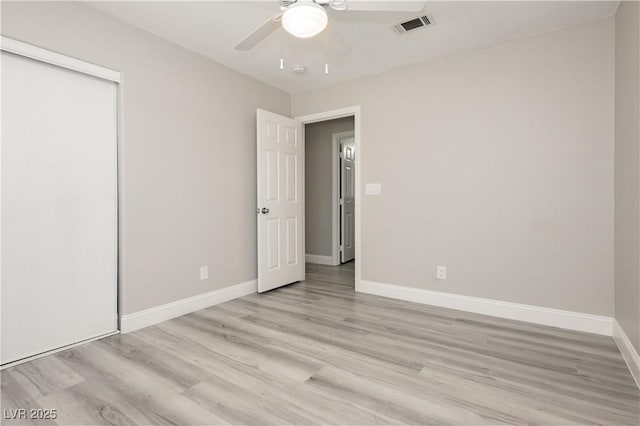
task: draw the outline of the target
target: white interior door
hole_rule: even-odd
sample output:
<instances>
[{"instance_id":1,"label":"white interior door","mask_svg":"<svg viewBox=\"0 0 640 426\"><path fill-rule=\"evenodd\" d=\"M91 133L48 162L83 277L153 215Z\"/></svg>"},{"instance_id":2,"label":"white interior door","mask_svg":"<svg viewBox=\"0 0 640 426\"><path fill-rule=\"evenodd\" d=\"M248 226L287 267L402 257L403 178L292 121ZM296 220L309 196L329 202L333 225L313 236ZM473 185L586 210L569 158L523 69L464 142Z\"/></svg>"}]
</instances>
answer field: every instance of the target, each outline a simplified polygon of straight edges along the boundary
<instances>
[{"instance_id":1,"label":"white interior door","mask_svg":"<svg viewBox=\"0 0 640 426\"><path fill-rule=\"evenodd\" d=\"M304 170L303 124L290 118L258 109L257 114L257 189L258 269L258 291L263 292L304 279L305 269L304 258Z\"/></svg>"},{"instance_id":2,"label":"white interior door","mask_svg":"<svg viewBox=\"0 0 640 426\"><path fill-rule=\"evenodd\" d=\"M341 262L345 263L355 258L355 154L355 144L354 137L347 137L340 140L341 152L340 183L341 182L340 194L341 222L340 220L341 246Z\"/></svg>"},{"instance_id":3,"label":"white interior door","mask_svg":"<svg viewBox=\"0 0 640 426\"><path fill-rule=\"evenodd\" d=\"M1 360L3 364L117 331L117 271L116 83L2 51L2 234L2 341Z\"/></svg>"}]
</instances>

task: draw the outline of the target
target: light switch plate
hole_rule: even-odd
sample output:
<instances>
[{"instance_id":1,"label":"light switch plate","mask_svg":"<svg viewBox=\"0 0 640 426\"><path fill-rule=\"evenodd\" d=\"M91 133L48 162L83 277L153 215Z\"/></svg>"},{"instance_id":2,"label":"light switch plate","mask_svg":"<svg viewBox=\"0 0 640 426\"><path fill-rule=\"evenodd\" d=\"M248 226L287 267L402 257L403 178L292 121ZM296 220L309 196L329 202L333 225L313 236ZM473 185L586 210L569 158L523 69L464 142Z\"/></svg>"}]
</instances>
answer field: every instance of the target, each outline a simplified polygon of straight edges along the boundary
<instances>
[{"instance_id":1,"label":"light switch plate","mask_svg":"<svg viewBox=\"0 0 640 426\"><path fill-rule=\"evenodd\" d=\"M369 183L365 185L365 194L368 195L381 195L381 184L377 183Z\"/></svg>"},{"instance_id":2,"label":"light switch plate","mask_svg":"<svg viewBox=\"0 0 640 426\"><path fill-rule=\"evenodd\" d=\"M200 280L204 280L208 279L208 266L204 266L200 267Z\"/></svg>"}]
</instances>

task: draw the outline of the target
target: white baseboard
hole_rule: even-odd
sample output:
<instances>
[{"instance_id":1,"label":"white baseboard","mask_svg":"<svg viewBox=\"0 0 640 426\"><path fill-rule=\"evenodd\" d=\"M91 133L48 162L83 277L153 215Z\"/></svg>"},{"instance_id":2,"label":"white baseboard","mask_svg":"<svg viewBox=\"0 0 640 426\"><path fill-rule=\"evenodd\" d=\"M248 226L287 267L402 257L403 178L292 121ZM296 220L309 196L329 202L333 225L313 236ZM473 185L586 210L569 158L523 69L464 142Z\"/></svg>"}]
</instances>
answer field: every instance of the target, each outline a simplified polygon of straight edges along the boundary
<instances>
[{"instance_id":1,"label":"white baseboard","mask_svg":"<svg viewBox=\"0 0 640 426\"><path fill-rule=\"evenodd\" d=\"M327 256L311 254L306 254L305 257L306 262L309 263L318 264L322 265L335 266L339 265L338 261L334 260L332 256Z\"/></svg>"},{"instance_id":2,"label":"white baseboard","mask_svg":"<svg viewBox=\"0 0 640 426\"><path fill-rule=\"evenodd\" d=\"M614 319L613 326L613 338L617 345L638 387L640 388L640 356L634 347L626 334L618 322Z\"/></svg>"},{"instance_id":3,"label":"white baseboard","mask_svg":"<svg viewBox=\"0 0 640 426\"><path fill-rule=\"evenodd\" d=\"M362 280L358 288L360 292L408 301L509 319L603 335L612 336L613 318L589 314L515 303L473 297L454 294L380 283Z\"/></svg>"},{"instance_id":4,"label":"white baseboard","mask_svg":"<svg viewBox=\"0 0 640 426\"><path fill-rule=\"evenodd\" d=\"M249 281L181 300L158 306L152 308L126 315L122 315L120 319L120 329L121 333L127 333L171 319L240 297L255 293L257 292L257 280Z\"/></svg>"}]
</instances>

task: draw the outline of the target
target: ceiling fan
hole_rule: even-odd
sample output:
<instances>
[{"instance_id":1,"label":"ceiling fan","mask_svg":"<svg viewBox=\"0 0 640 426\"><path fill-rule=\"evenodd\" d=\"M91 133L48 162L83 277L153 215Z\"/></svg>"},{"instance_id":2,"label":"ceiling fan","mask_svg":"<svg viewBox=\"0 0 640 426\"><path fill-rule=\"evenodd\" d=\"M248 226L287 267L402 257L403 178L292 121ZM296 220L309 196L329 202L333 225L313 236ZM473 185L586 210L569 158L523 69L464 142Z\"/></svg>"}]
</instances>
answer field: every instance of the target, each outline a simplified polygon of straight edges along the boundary
<instances>
[{"instance_id":1,"label":"ceiling fan","mask_svg":"<svg viewBox=\"0 0 640 426\"><path fill-rule=\"evenodd\" d=\"M413 1L368 1L346 0L279 0L281 12L274 15L235 46L236 50L245 51L250 50L258 44L270 34L281 26L289 33L300 38L310 38L320 33L326 28L328 21L327 9L338 12L342 11L363 12L417 12L422 10L425 2Z\"/></svg>"}]
</instances>

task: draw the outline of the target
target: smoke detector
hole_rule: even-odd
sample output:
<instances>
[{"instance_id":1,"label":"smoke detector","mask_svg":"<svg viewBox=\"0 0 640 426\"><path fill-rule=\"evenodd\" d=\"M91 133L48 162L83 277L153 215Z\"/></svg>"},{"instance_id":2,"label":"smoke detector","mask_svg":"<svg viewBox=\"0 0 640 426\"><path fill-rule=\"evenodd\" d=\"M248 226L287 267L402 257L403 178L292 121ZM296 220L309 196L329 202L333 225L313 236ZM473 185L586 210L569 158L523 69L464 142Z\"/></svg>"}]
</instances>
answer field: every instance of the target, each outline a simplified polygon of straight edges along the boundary
<instances>
[{"instance_id":1,"label":"smoke detector","mask_svg":"<svg viewBox=\"0 0 640 426\"><path fill-rule=\"evenodd\" d=\"M435 24L433 17L429 14L421 16L398 24L392 26L392 29L396 34L401 35L421 29L422 29Z\"/></svg>"},{"instance_id":2,"label":"smoke detector","mask_svg":"<svg viewBox=\"0 0 640 426\"><path fill-rule=\"evenodd\" d=\"M305 74L307 70L308 69L304 66L300 65L296 65L291 68L291 70L294 74L301 75Z\"/></svg>"}]
</instances>

